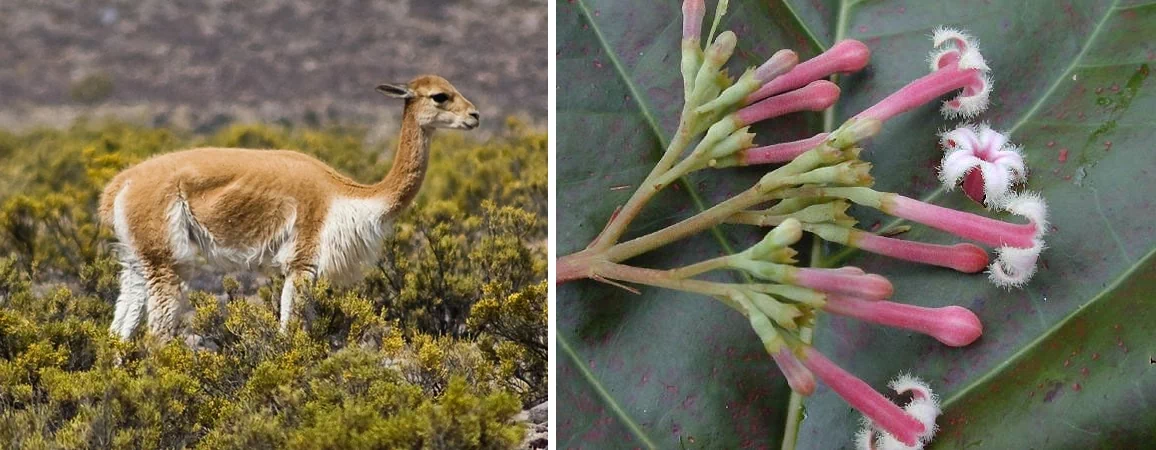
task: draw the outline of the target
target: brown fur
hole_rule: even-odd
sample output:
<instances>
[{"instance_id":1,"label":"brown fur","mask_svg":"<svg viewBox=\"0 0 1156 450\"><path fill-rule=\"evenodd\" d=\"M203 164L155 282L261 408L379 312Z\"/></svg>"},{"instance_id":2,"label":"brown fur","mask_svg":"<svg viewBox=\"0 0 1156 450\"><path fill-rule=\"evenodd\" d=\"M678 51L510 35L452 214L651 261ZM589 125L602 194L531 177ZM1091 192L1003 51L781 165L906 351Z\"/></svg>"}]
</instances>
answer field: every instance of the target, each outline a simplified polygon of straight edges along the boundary
<instances>
[{"instance_id":1,"label":"brown fur","mask_svg":"<svg viewBox=\"0 0 1156 450\"><path fill-rule=\"evenodd\" d=\"M281 268L289 275L310 271L315 276L321 234L331 202L336 198L382 199L389 217L411 204L424 179L428 158L428 140L434 128L442 127L471 129L477 126L478 115L473 105L444 79L436 76L421 76L404 86L384 85L378 88L388 95L406 98L399 143L391 169L381 182L365 185L348 178L315 158L294 151L221 148L199 148L157 156L119 173L103 190L99 215L104 223L116 227L115 202L124 189L122 208L127 226L128 246L138 259L148 282L148 315L151 332L164 335L175 334L180 281L170 240L169 211L174 203L183 200L192 216L220 247L251 248L274 240L293 216L296 245L289 267ZM439 93L451 98L439 104L433 100Z\"/></svg>"}]
</instances>

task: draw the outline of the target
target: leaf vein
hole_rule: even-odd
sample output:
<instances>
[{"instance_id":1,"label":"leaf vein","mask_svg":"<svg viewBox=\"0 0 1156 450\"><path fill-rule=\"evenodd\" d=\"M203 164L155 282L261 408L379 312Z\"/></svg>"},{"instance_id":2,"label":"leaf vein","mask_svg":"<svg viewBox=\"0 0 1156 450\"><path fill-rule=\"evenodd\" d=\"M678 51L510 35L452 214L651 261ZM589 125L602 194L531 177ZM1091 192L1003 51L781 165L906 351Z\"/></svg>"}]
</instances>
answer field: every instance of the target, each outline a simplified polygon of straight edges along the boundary
<instances>
[{"instance_id":1,"label":"leaf vein","mask_svg":"<svg viewBox=\"0 0 1156 450\"><path fill-rule=\"evenodd\" d=\"M603 387L589 370L573 348L572 348L568 339L560 333L555 333L556 340L560 349L564 352L581 375L595 391L602 400L610 409L613 414L648 448L657 448L648 435L644 433L637 423L632 420L615 400Z\"/></svg>"}]
</instances>

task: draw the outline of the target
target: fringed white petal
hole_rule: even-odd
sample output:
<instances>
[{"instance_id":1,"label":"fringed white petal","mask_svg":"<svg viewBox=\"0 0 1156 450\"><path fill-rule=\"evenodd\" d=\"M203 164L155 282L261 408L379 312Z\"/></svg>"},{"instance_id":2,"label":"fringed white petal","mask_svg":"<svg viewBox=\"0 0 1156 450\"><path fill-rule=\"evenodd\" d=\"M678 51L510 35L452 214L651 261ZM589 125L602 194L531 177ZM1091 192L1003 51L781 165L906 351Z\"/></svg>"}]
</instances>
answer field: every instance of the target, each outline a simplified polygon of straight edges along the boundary
<instances>
[{"instance_id":1,"label":"fringed white petal","mask_svg":"<svg viewBox=\"0 0 1156 450\"><path fill-rule=\"evenodd\" d=\"M941 164L939 178L947 190L953 190L963 177L971 170L983 164L983 161L963 149L946 154Z\"/></svg>"},{"instance_id":2,"label":"fringed white petal","mask_svg":"<svg viewBox=\"0 0 1156 450\"><path fill-rule=\"evenodd\" d=\"M978 133L974 125L968 124L963 124L952 130L941 133L940 145L946 149L949 149L954 147L963 149L974 153L974 149L980 145L979 140Z\"/></svg>"},{"instance_id":3,"label":"fringed white petal","mask_svg":"<svg viewBox=\"0 0 1156 450\"><path fill-rule=\"evenodd\" d=\"M874 441L876 432L868 425L863 428L859 429L855 436L855 448L858 450L876 450L875 443Z\"/></svg>"},{"instance_id":4,"label":"fringed white petal","mask_svg":"<svg viewBox=\"0 0 1156 450\"><path fill-rule=\"evenodd\" d=\"M1008 142L1008 137L1005 135L993 129L986 123L982 123L976 127L978 138L983 148L987 151L993 153L1003 148Z\"/></svg>"},{"instance_id":5,"label":"fringed white petal","mask_svg":"<svg viewBox=\"0 0 1156 450\"><path fill-rule=\"evenodd\" d=\"M967 51L963 52L960 59L959 67L963 69L977 69L986 73L990 71L990 69L981 53L979 51L978 46L976 46Z\"/></svg>"},{"instance_id":6,"label":"fringed white petal","mask_svg":"<svg viewBox=\"0 0 1156 450\"><path fill-rule=\"evenodd\" d=\"M957 49L944 49L942 50L937 50L930 53L928 59L930 71L933 72L949 65L958 63L963 58Z\"/></svg>"},{"instance_id":7,"label":"fringed white petal","mask_svg":"<svg viewBox=\"0 0 1156 450\"><path fill-rule=\"evenodd\" d=\"M933 31L933 46L937 48L950 41L953 46L961 51L967 51L970 45L974 41L971 36L959 30L947 27L939 27Z\"/></svg>"},{"instance_id":8,"label":"fringed white petal","mask_svg":"<svg viewBox=\"0 0 1156 450\"><path fill-rule=\"evenodd\" d=\"M947 44L956 49L960 53L959 63L959 67L966 69L973 68L986 72L990 70L980 51L978 40L968 34L958 30L944 27L935 30L933 36L933 45L937 48ZM933 65L932 70L937 69Z\"/></svg>"},{"instance_id":9,"label":"fringed white petal","mask_svg":"<svg viewBox=\"0 0 1156 450\"><path fill-rule=\"evenodd\" d=\"M986 161L979 165L983 177L984 187L984 204L990 208L994 208L1006 202L1006 197L1013 194L1011 188L1014 183L1015 174L1008 169Z\"/></svg>"},{"instance_id":10,"label":"fringed white petal","mask_svg":"<svg viewBox=\"0 0 1156 450\"><path fill-rule=\"evenodd\" d=\"M921 380L908 374L902 374L889 382L889 387L897 393L902 394L912 392L912 400L904 407L904 411L924 425L924 431L920 436L915 446L908 446L885 431L881 430L870 420L864 417L861 421L863 427L856 433L855 448L862 450L920 450L929 443L937 430L936 420L941 413L938 396Z\"/></svg>"},{"instance_id":11,"label":"fringed white petal","mask_svg":"<svg viewBox=\"0 0 1156 450\"><path fill-rule=\"evenodd\" d=\"M1047 222L1047 206L1045 201L1038 193L1028 192L1009 197L1002 206L1006 211L1027 218L1036 225L1037 229L1036 239L1040 239L1046 234Z\"/></svg>"},{"instance_id":12,"label":"fringed white petal","mask_svg":"<svg viewBox=\"0 0 1156 450\"><path fill-rule=\"evenodd\" d=\"M920 436L920 442L924 444L929 443L934 436L938 428L936 422L936 420L941 413L941 410L937 402L931 399L925 399L923 400L914 400L903 408L906 412L920 421L924 425L925 430Z\"/></svg>"},{"instance_id":13,"label":"fringed white petal","mask_svg":"<svg viewBox=\"0 0 1156 450\"><path fill-rule=\"evenodd\" d=\"M991 161L992 163L1005 168L1014 173L1013 182L1021 182L1026 181L1027 170L1023 158L1022 152L1018 146L1010 144L1006 144L1001 150L997 151Z\"/></svg>"},{"instance_id":14,"label":"fringed white petal","mask_svg":"<svg viewBox=\"0 0 1156 450\"><path fill-rule=\"evenodd\" d=\"M982 86L980 90L971 94L967 94L968 89L955 98L944 102L940 112L949 119L965 118L964 119L972 118L987 109L988 104L993 82L989 75L985 74L982 77Z\"/></svg>"},{"instance_id":15,"label":"fringed white petal","mask_svg":"<svg viewBox=\"0 0 1156 450\"><path fill-rule=\"evenodd\" d=\"M936 400L937 398L928 385L919 378L906 374L901 374L891 381L888 386L898 394L902 394L910 391L916 399L929 399Z\"/></svg>"},{"instance_id":16,"label":"fringed white petal","mask_svg":"<svg viewBox=\"0 0 1156 450\"><path fill-rule=\"evenodd\" d=\"M924 381L908 374L902 374L889 383L889 387L899 394L911 392L913 399L903 410L918 420L926 427L924 433L920 435L920 441L925 444L929 442L937 430L936 419L941 413L938 397Z\"/></svg>"},{"instance_id":17,"label":"fringed white petal","mask_svg":"<svg viewBox=\"0 0 1156 450\"><path fill-rule=\"evenodd\" d=\"M1029 248L999 247L996 251L998 255L989 267L989 279L994 284L1007 289L1022 287L1036 274L1038 257L1045 245L1042 240L1036 239L1033 246Z\"/></svg>"},{"instance_id":18,"label":"fringed white petal","mask_svg":"<svg viewBox=\"0 0 1156 450\"><path fill-rule=\"evenodd\" d=\"M917 442L915 446L909 446L901 442L891 435L885 432L878 432L879 436L876 442L876 449L881 450L921 450L925 447L921 442Z\"/></svg>"}]
</instances>

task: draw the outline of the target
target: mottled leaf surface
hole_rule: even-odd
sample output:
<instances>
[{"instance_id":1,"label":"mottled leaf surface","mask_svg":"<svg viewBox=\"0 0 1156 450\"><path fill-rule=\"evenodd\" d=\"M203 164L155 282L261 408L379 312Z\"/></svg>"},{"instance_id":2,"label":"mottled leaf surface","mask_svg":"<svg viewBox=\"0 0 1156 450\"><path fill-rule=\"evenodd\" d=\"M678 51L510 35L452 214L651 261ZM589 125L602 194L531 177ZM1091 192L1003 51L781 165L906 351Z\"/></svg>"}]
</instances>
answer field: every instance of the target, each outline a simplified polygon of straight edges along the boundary
<instances>
[{"instance_id":1,"label":"mottled leaf surface","mask_svg":"<svg viewBox=\"0 0 1156 450\"><path fill-rule=\"evenodd\" d=\"M1116 447L1152 437L1156 414L1156 340L1152 339L1156 267L1150 255L1156 246L1152 200L1156 192L1156 91L1148 73L1156 58L1156 5L1132 1L919 1L733 1L724 27L737 32L740 42L732 73L762 61L778 48L791 47L807 58L842 38L859 38L873 50L872 62L864 72L840 79L843 95L828 124L818 114L786 117L760 127L759 143L807 137L837 123L925 72L930 32L939 24L965 29L978 37L996 80L992 107L981 118L1023 145L1032 171L1027 187L1047 197L1053 226L1037 277L1022 291L994 288L982 275L965 275L826 246L819 257L824 264L853 264L889 277L896 286L895 300L929 306L956 304L973 309L985 324L984 337L965 349L952 349L924 336L830 316L820 317L815 344L835 361L882 391L892 376L906 370L929 381L946 402L937 448L1063 448ZM743 318L708 298L647 288L639 295L583 280L559 288L558 444L560 448L778 448L783 437L789 390ZM561 255L582 249L648 172L675 127L681 100L678 45L681 23L678 2L572 1L558 2L558 248ZM941 192L933 171L943 153L935 147L936 132L951 125L931 105L896 119L867 146L879 188L975 212L982 211L958 192ZM728 170L695 175L660 195L631 227L634 235L664 227L751 185L760 170ZM859 415L822 385L806 402L798 447L822 449L849 447ZM745 247L760 230L725 226L630 261L644 267L674 267ZM904 238L943 243L954 238L916 225ZM885 227L897 222L866 210L854 212L864 228Z\"/></svg>"}]
</instances>

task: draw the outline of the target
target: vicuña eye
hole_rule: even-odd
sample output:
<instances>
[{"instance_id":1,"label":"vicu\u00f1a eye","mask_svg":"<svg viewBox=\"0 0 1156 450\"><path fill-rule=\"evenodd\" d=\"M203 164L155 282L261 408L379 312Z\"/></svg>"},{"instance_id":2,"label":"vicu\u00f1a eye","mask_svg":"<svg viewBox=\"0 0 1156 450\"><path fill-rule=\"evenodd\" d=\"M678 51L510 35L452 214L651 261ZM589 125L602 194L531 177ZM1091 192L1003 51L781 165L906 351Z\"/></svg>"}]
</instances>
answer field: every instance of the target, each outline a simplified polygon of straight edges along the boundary
<instances>
[{"instance_id":1,"label":"vicu\u00f1a eye","mask_svg":"<svg viewBox=\"0 0 1156 450\"><path fill-rule=\"evenodd\" d=\"M449 96L447 94L443 93L438 93L430 96L431 99L435 102L439 104L443 103L449 100Z\"/></svg>"}]
</instances>

